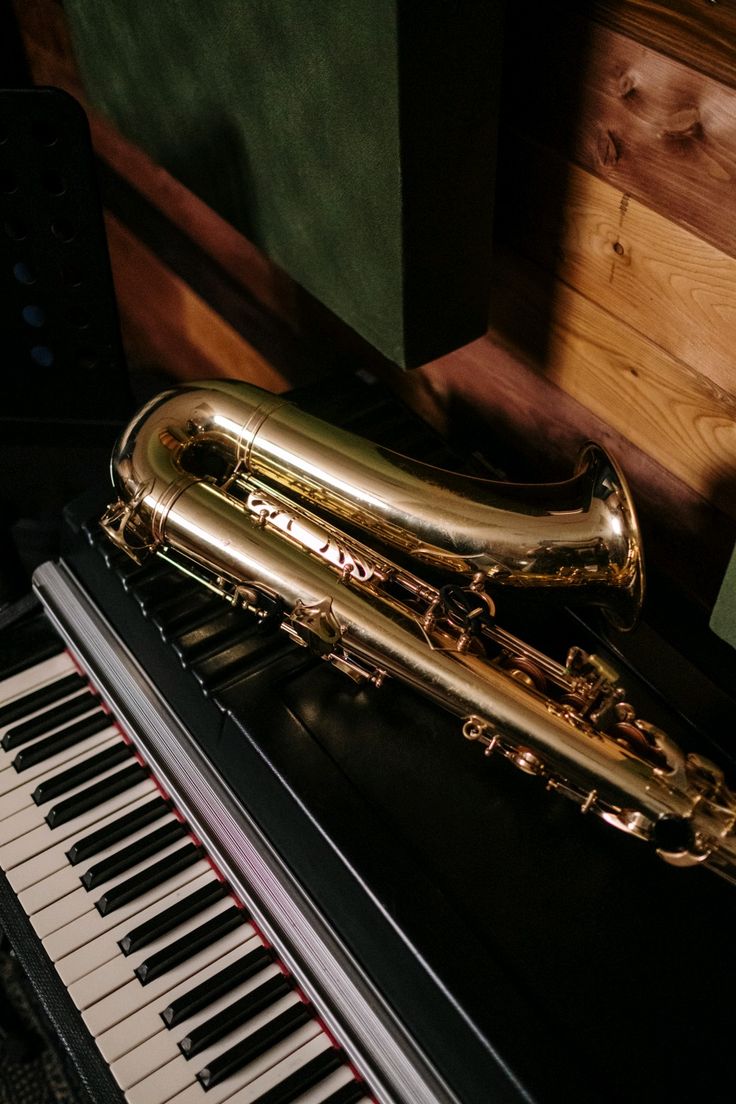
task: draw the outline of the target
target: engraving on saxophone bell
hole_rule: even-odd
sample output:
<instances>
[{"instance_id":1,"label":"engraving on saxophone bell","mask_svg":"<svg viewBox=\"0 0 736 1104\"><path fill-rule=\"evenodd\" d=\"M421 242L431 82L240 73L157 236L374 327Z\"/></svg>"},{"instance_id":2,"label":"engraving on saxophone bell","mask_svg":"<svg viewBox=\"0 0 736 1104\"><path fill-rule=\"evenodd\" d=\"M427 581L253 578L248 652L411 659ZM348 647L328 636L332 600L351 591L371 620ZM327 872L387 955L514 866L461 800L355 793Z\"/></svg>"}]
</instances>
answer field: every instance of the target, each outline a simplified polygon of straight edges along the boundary
<instances>
[{"instance_id":1,"label":"engraving on saxophone bell","mask_svg":"<svg viewBox=\"0 0 736 1104\"><path fill-rule=\"evenodd\" d=\"M366 559L358 556L324 527L317 525L283 509L260 493L251 493L247 500L247 506L261 525L269 524L291 538L300 546L311 551L318 556L339 569L346 580L352 577L364 581L370 579L373 573L373 567Z\"/></svg>"},{"instance_id":2,"label":"engraving on saxophone bell","mask_svg":"<svg viewBox=\"0 0 736 1104\"><path fill-rule=\"evenodd\" d=\"M607 660L573 646L564 665L502 627L503 587L546 586L608 606L617 625L631 628L641 597L644 578L635 517L622 475L601 449L587 445L572 480L548 487L516 488L430 469L327 426L246 384L217 381L183 386L150 400L121 437L112 461L118 498L101 521L108 536L138 562L155 552L235 605L242 605L355 680L379 684L388 676L404 681L461 721L464 737L501 757L619 830L648 841L664 860L677 865L703 865L736 882L736 796L715 764L680 748L667 733L638 716ZM196 472L196 453L217 457L219 474ZM450 581L440 586L433 580L442 568ZM365 541L354 536L356 525L370 534ZM395 563L385 550L387 545L401 552Z\"/></svg>"}]
</instances>

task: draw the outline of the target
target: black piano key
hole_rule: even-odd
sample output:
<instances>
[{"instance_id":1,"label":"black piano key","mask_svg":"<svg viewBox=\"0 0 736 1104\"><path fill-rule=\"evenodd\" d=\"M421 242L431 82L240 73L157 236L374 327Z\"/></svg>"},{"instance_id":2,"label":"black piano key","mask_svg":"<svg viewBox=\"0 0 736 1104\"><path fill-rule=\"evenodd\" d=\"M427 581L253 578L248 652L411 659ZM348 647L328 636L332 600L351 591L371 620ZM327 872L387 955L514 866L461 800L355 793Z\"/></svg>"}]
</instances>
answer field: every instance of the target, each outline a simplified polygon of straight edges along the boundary
<instances>
[{"instance_id":1,"label":"black piano key","mask_svg":"<svg viewBox=\"0 0 736 1104\"><path fill-rule=\"evenodd\" d=\"M293 981L282 973L271 978L200 1025L179 1041L178 1046L185 1058L189 1060L237 1028L244 1025L257 1014L269 1007L293 988Z\"/></svg>"},{"instance_id":2,"label":"black piano key","mask_svg":"<svg viewBox=\"0 0 736 1104\"><path fill-rule=\"evenodd\" d=\"M15 771L22 772L74 745L83 741L113 724L111 718L101 709L73 724L67 726L57 732L26 747L19 751L13 760Z\"/></svg>"},{"instance_id":3,"label":"black piano key","mask_svg":"<svg viewBox=\"0 0 736 1104\"><path fill-rule=\"evenodd\" d=\"M106 915L170 878L175 874L196 862L203 855L203 848L193 843L188 843L183 847L108 890L94 905L102 916Z\"/></svg>"},{"instance_id":4,"label":"black piano key","mask_svg":"<svg viewBox=\"0 0 736 1104\"><path fill-rule=\"evenodd\" d=\"M89 690L44 712L38 716L13 726L2 737L2 748L7 751L26 744L37 737L93 709L99 700Z\"/></svg>"},{"instance_id":5,"label":"black piano key","mask_svg":"<svg viewBox=\"0 0 736 1104\"><path fill-rule=\"evenodd\" d=\"M180 597L183 592L193 588L193 583L173 567L169 569L163 568L161 561L155 561L136 567L128 573L124 582L125 589L132 592L144 613L148 613L153 609L175 598Z\"/></svg>"},{"instance_id":6,"label":"black piano key","mask_svg":"<svg viewBox=\"0 0 736 1104\"><path fill-rule=\"evenodd\" d=\"M216 941L248 919L247 914L240 908L233 906L173 942L140 964L135 970L135 974L144 986Z\"/></svg>"},{"instance_id":7,"label":"black piano key","mask_svg":"<svg viewBox=\"0 0 736 1104\"><path fill-rule=\"evenodd\" d=\"M171 640L175 635L216 615L222 608L222 600L205 589L191 585L182 594L149 610L149 616L152 622L159 630L166 641Z\"/></svg>"},{"instance_id":8,"label":"black piano key","mask_svg":"<svg viewBox=\"0 0 736 1104\"><path fill-rule=\"evenodd\" d=\"M80 880L84 887L89 891L123 873L147 858L151 857L187 834L187 828L180 820L174 820L164 825L142 838L117 851L87 870Z\"/></svg>"},{"instance_id":9,"label":"black piano key","mask_svg":"<svg viewBox=\"0 0 736 1104\"><path fill-rule=\"evenodd\" d=\"M153 941L218 901L228 892L227 886L222 881L215 879L137 927L118 941L118 945L126 956L148 945Z\"/></svg>"},{"instance_id":10,"label":"black piano key","mask_svg":"<svg viewBox=\"0 0 736 1104\"><path fill-rule=\"evenodd\" d=\"M136 763L87 787L82 791L67 798L50 809L45 818L50 828L56 828L115 796L134 786L147 777L149 773L148 768Z\"/></svg>"},{"instance_id":11,"label":"black piano key","mask_svg":"<svg viewBox=\"0 0 736 1104\"><path fill-rule=\"evenodd\" d=\"M130 757L133 753L132 747L122 741L64 770L40 783L33 792L32 799L38 806L99 775Z\"/></svg>"},{"instance_id":12,"label":"black piano key","mask_svg":"<svg viewBox=\"0 0 736 1104\"><path fill-rule=\"evenodd\" d=\"M205 658L225 648L248 632L253 630L254 626L248 624L242 615L244 611L225 608L215 617L211 618L181 634L172 643L175 654L185 663Z\"/></svg>"},{"instance_id":13,"label":"black piano key","mask_svg":"<svg viewBox=\"0 0 736 1104\"><path fill-rule=\"evenodd\" d=\"M0 666L5 679L31 668L38 664L59 654L65 650L65 644L51 626L45 614L40 611L27 620L23 620L14 628L7 647L3 649L2 662Z\"/></svg>"},{"instance_id":14,"label":"black piano key","mask_svg":"<svg viewBox=\"0 0 736 1104\"><path fill-rule=\"evenodd\" d=\"M342 1086L329 1096L322 1101L321 1104L354 1104L367 1098L368 1092L364 1083L360 1081L354 1080ZM263 1097L258 1104L264 1104Z\"/></svg>"},{"instance_id":15,"label":"black piano key","mask_svg":"<svg viewBox=\"0 0 736 1104\"><path fill-rule=\"evenodd\" d=\"M191 670L206 695L217 693L218 689L230 683L244 672L251 671L259 664L284 647L283 633L261 631L246 634L229 646L191 664Z\"/></svg>"},{"instance_id":16,"label":"black piano key","mask_svg":"<svg viewBox=\"0 0 736 1104\"><path fill-rule=\"evenodd\" d=\"M184 994L177 998L161 1012L161 1017L166 1027L170 1029L202 1010L257 973L274 960L274 953L264 946L257 948Z\"/></svg>"},{"instance_id":17,"label":"black piano key","mask_svg":"<svg viewBox=\"0 0 736 1104\"><path fill-rule=\"evenodd\" d=\"M317 1085L346 1062L346 1058L343 1052L333 1047L318 1055L287 1077L280 1083L259 1096L252 1104L291 1104L309 1089ZM359 1100L363 1094L356 1096L346 1096L347 1100ZM330 1101L337 1094L331 1094Z\"/></svg>"},{"instance_id":18,"label":"black piano key","mask_svg":"<svg viewBox=\"0 0 736 1104\"><path fill-rule=\"evenodd\" d=\"M312 1009L304 1003L299 1002L220 1055L196 1075L205 1090L209 1090L235 1073L286 1038L313 1017Z\"/></svg>"},{"instance_id":19,"label":"black piano key","mask_svg":"<svg viewBox=\"0 0 736 1104\"><path fill-rule=\"evenodd\" d=\"M115 821L83 837L74 844L65 854L71 865L75 865L95 855L163 816L170 808L170 802L159 795L147 803L131 811L122 813Z\"/></svg>"},{"instance_id":20,"label":"black piano key","mask_svg":"<svg viewBox=\"0 0 736 1104\"><path fill-rule=\"evenodd\" d=\"M30 692L0 708L0 726L4 727L66 696L82 689L86 686L86 680L79 674L75 672L47 684L36 690Z\"/></svg>"}]
</instances>

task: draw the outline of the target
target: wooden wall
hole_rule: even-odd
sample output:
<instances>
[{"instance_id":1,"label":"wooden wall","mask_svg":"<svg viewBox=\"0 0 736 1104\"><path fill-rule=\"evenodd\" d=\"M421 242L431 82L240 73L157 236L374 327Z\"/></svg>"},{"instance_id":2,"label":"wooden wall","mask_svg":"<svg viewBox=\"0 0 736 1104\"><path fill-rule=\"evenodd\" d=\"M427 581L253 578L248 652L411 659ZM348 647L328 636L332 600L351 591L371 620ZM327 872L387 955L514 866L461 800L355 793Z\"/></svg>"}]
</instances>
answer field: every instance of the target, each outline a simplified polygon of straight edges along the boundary
<instances>
[{"instance_id":1,"label":"wooden wall","mask_svg":"<svg viewBox=\"0 0 736 1104\"><path fill-rule=\"evenodd\" d=\"M497 274L489 338L422 371L426 401L434 394L445 407L481 405L491 423L518 439L525 434L545 440L553 458L568 451L579 431L600 435L619 454L637 489L655 562L674 572L705 606L711 604L733 540L736 517L736 8L728 4L613 0L595 3L509 5L496 218ZM524 369L510 366L508 353L524 362Z\"/></svg>"},{"instance_id":2,"label":"wooden wall","mask_svg":"<svg viewBox=\"0 0 736 1104\"><path fill-rule=\"evenodd\" d=\"M736 536L736 66L736 9L731 5L680 0L665 4L641 0L573 0L564 6L531 0L508 6L496 214L496 275L487 337L409 375L394 373L223 221L103 120L91 115L93 138L103 168L111 252L128 348L177 376L238 375L278 390L317 374L356 364L369 365L438 424L461 435L468 426L496 461L508 444L527 461L511 475L558 476L568 470L580 441L593 436L617 453L630 477L642 512L650 562L708 613ZM84 101L59 0L16 0L16 11L36 81L64 86Z\"/></svg>"}]
</instances>

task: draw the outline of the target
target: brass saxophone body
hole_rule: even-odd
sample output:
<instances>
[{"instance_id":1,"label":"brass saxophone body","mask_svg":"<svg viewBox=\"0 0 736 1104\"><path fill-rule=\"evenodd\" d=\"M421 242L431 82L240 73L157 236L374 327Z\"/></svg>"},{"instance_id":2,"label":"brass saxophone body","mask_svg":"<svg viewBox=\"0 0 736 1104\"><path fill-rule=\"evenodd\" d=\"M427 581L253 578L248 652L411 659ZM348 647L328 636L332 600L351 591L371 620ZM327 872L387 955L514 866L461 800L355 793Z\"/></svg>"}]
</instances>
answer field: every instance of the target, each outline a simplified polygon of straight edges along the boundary
<instances>
[{"instance_id":1,"label":"brass saxophone body","mask_svg":"<svg viewBox=\"0 0 736 1104\"><path fill-rule=\"evenodd\" d=\"M571 483L551 485L552 508L542 506L541 487L513 489L416 465L318 421L249 385L214 381L169 391L148 403L124 433L113 456L112 473L119 496L101 522L108 535L138 561L153 553L166 557L227 599L279 624L286 633L352 677L380 684L387 676L403 679L460 719L463 735L576 801L581 808L627 832L652 841L661 856L678 865L702 864L736 880L736 801L718 768L699 756L685 754L663 731L637 717L606 663L573 647L563 666L499 626L487 585L500 561L507 586L534 554L535 586L547 575L551 586L568 586L597 603L612 595L618 621L630 624L642 595L641 557L633 509L623 479L602 451L591 445ZM337 520L367 532L374 524L384 545L393 545L422 562L461 570L448 585L438 586L338 527ZM462 511L469 511L472 540L463 539ZM567 556L575 548L573 568Z\"/></svg>"}]
</instances>

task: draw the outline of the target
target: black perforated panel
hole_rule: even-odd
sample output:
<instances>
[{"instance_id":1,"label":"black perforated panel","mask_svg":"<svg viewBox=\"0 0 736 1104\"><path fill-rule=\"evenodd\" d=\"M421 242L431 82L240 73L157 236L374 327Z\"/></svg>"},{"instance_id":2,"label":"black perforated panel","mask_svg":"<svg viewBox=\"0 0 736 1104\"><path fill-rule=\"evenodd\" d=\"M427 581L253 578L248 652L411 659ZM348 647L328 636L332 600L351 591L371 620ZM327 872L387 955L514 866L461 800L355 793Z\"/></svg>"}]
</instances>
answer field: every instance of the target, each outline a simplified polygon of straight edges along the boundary
<instances>
[{"instance_id":1,"label":"black perforated panel","mask_svg":"<svg viewBox=\"0 0 736 1104\"><path fill-rule=\"evenodd\" d=\"M118 421L126 417L130 404L99 197L97 191L89 132L85 114L74 99L57 89L0 90L0 324L2 331L0 370L0 418L4 422L40 421L81 423Z\"/></svg>"}]
</instances>

